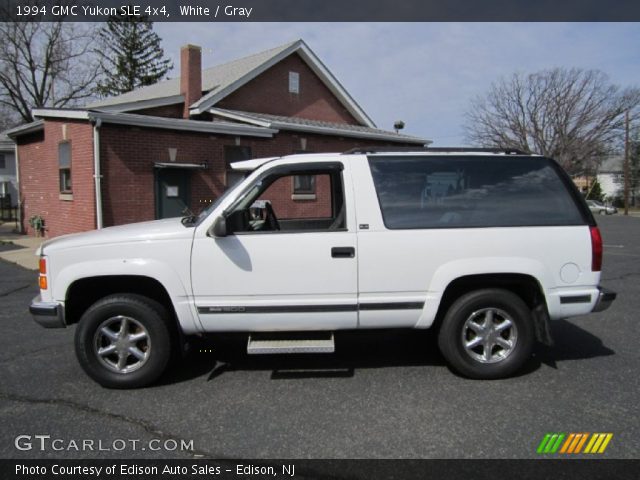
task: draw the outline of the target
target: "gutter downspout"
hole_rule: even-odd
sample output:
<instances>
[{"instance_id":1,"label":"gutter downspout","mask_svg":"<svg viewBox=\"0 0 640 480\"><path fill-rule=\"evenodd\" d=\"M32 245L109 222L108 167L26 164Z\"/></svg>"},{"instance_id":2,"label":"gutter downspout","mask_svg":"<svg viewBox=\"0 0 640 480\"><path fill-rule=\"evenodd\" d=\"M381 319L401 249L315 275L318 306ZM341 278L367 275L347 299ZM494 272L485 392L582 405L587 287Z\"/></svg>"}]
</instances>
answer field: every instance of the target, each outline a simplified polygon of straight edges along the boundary
<instances>
[{"instance_id":1,"label":"gutter downspout","mask_svg":"<svg viewBox=\"0 0 640 480\"><path fill-rule=\"evenodd\" d=\"M14 155L15 159L16 179L16 185L18 193L17 206L17 221L18 225L17 229L20 234L23 234L22 207L22 200L20 178L19 169L18 148L17 137L14 141Z\"/></svg>"},{"instance_id":2,"label":"gutter downspout","mask_svg":"<svg viewBox=\"0 0 640 480\"><path fill-rule=\"evenodd\" d=\"M100 139L99 132L102 122L101 118L97 118L94 124L93 129L94 169L95 192L96 208L96 229L103 229L103 211L102 206L101 183L102 176L100 166Z\"/></svg>"}]
</instances>

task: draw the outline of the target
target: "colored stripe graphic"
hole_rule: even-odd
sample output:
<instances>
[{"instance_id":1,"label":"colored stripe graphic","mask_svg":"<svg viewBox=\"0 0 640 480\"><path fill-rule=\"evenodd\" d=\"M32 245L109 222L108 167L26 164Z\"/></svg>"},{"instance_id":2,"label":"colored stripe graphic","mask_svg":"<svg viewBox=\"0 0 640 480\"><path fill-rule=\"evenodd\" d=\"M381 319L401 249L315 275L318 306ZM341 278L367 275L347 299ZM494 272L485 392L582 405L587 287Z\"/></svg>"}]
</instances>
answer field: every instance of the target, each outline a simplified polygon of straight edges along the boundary
<instances>
[{"instance_id":1,"label":"colored stripe graphic","mask_svg":"<svg viewBox=\"0 0 640 480\"><path fill-rule=\"evenodd\" d=\"M574 452L572 452L576 454L580 453L586 441L589 436L589 433L583 433L581 438Z\"/></svg>"},{"instance_id":2,"label":"colored stripe graphic","mask_svg":"<svg viewBox=\"0 0 640 480\"><path fill-rule=\"evenodd\" d=\"M604 452L607 447L613 436L613 434L611 433L607 433L605 439L599 449L598 453L604 453Z\"/></svg>"},{"instance_id":3,"label":"colored stripe graphic","mask_svg":"<svg viewBox=\"0 0 640 480\"><path fill-rule=\"evenodd\" d=\"M537 449L537 453L540 454L544 452L545 447L549 440L551 436L551 434L547 433L539 445Z\"/></svg>"},{"instance_id":4,"label":"colored stripe graphic","mask_svg":"<svg viewBox=\"0 0 640 480\"><path fill-rule=\"evenodd\" d=\"M561 434L559 434L555 443L553 447L551 448L550 453L556 453L561 444L562 440L565 438L565 434L563 433Z\"/></svg>"},{"instance_id":5,"label":"colored stripe graphic","mask_svg":"<svg viewBox=\"0 0 640 480\"><path fill-rule=\"evenodd\" d=\"M567 433L552 433L546 433L536 450L538 454L553 454L557 453L564 454L575 454L586 453L584 454L604 453L613 436L613 433Z\"/></svg>"},{"instance_id":6,"label":"colored stripe graphic","mask_svg":"<svg viewBox=\"0 0 640 480\"><path fill-rule=\"evenodd\" d=\"M569 447L573 441L576 435L575 433L570 433L561 450L560 453L564 454L565 453L566 453Z\"/></svg>"},{"instance_id":7,"label":"colored stripe graphic","mask_svg":"<svg viewBox=\"0 0 640 480\"><path fill-rule=\"evenodd\" d=\"M605 450L613 435L614 434L608 433L598 433L593 435L586 448L584 453L603 453Z\"/></svg>"}]
</instances>

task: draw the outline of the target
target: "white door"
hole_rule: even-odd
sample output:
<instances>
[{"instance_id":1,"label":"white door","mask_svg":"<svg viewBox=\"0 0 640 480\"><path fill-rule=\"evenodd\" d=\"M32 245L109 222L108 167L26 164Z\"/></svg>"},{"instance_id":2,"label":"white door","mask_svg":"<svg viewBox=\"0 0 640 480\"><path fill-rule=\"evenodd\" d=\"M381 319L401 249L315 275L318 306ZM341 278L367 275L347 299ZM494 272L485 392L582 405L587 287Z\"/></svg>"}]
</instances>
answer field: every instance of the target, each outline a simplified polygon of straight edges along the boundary
<instances>
[{"instance_id":1,"label":"white door","mask_svg":"<svg viewBox=\"0 0 640 480\"><path fill-rule=\"evenodd\" d=\"M331 182L318 182L316 193L307 193L304 202L288 205L285 201L297 201L291 190L296 182L286 178L294 176L279 168L277 181L236 211L238 217L251 215L251 225L258 230L238 226L239 221L227 218L229 233L226 237L208 237L206 232L213 222L212 218L200 225L195 234L192 256L192 273L193 293L200 320L206 331L330 330L357 327L357 257L353 215L349 208L352 204L350 189L344 190L346 171L328 171L324 174L321 166L316 165L309 171L315 175L329 175ZM264 227L270 220L260 217L267 213L261 206L270 203L279 224L280 230ZM317 210L310 203L310 195L316 195ZM331 197L327 208L327 193Z\"/></svg>"}]
</instances>

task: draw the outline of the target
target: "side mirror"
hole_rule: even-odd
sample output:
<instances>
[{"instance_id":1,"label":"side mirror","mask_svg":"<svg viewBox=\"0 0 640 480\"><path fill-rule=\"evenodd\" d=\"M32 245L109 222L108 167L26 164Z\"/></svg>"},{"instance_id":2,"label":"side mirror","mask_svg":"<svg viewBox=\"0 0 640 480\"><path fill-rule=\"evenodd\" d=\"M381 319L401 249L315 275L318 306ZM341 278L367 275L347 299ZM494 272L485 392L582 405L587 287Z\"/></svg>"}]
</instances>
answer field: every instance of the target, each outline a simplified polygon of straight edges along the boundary
<instances>
[{"instance_id":1,"label":"side mirror","mask_svg":"<svg viewBox=\"0 0 640 480\"><path fill-rule=\"evenodd\" d=\"M207 233L211 236L218 238L227 237L226 219L222 216L217 217Z\"/></svg>"}]
</instances>

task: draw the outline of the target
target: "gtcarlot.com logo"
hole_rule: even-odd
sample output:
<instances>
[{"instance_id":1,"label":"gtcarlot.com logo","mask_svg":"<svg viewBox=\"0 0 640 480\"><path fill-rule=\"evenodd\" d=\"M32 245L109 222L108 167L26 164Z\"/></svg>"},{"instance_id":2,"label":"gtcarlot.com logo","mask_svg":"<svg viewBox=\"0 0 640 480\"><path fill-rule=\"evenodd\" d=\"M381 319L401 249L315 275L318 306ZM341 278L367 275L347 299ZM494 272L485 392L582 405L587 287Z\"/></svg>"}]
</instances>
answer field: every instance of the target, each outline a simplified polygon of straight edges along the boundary
<instances>
[{"instance_id":1,"label":"gtcarlot.com logo","mask_svg":"<svg viewBox=\"0 0 640 480\"><path fill-rule=\"evenodd\" d=\"M547 433L540 443L537 449L537 454L600 454L604 453L613 436L613 433Z\"/></svg>"},{"instance_id":2,"label":"gtcarlot.com logo","mask_svg":"<svg viewBox=\"0 0 640 480\"><path fill-rule=\"evenodd\" d=\"M18 435L14 440L15 450L26 451L73 451L77 452L96 451L113 451L117 452L128 451L194 451L194 441L181 439L152 439L148 440L134 439L115 439L111 440L95 439L70 439L56 438L49 435L25 435Z\"/></svg>"}]
</instances>

